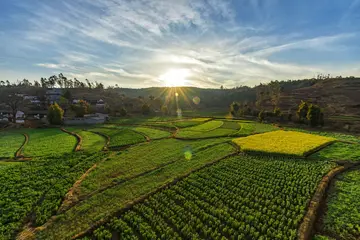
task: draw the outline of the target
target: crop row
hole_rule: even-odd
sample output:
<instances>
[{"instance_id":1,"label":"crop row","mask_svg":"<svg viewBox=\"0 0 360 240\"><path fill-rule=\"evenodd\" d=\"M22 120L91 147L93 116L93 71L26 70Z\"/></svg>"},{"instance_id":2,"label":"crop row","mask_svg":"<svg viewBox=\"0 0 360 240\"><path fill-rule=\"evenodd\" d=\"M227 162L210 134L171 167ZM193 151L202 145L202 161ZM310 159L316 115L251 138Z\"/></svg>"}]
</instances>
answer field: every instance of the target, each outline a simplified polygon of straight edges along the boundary
<instances>
[{"instance_id":1,"label":"crop row","mask_svg":"<svg viewBox=\"0 0 360 240\"><path fill-rule=\"evenodd\" d=\"M13 239L16 233L24 223L30 222L36 226L44 223L48 218L54 214L60 205L62 199L68 190L72 185L81 175L84 172L96 162L103 157L104 153L88 155L77 153L73 153L63 156L53 156L50 158L38 158L31 161L9 167L1 171L0 178L0 239Z\"/></svg>"},{"instance_id":2,"label":"crop row","mask_svg":"<svg viewBox=\"0 0 360 240\"><path fill-rule=\"evenodd\" d=\"M324 218L324 231L331 236L337 236L337 239L347 239L352 240L359 239L360 235L360 204L359 200L360 192L360 170L356 170L346 173L344 173L337 178L335 184L331 190L328 197L327 204L327 211Z\"/></svg>"},{"instance_id":3,"label":"crop row","mask_svg":"<svg viewBox=\"0 0 360 240\"><path fill-rule=\"evenodd\" d=\"M298 226L303 217L307 203L311 197L320 179L332 166L331 164L324 164L319 161L313 161L289 159L253 157L249 156L237 156L223 161L212 167L204 169L179 182L175 185L152 196L142 203L136 205L118 218L114 219L107 224L94 231L93 235L94 239L111 239L113 233L121 239L132 239L136 238L145 239L220 239L224 237L230 239L296 239Z\"/></svg>"},{"instance_id":4,"label":"crop row","mask_svg":"<svg viewBox=\"0 0 360 240\"><path fill-rule=\"evenodd\" d=\"M117 154L115 154L106 161L100 163L84 180L79 186L80 194L78 197L82 200L62 214L62 218L59 218L46 226L48 227L36 235L37 239L69 239L78 233L86 230L97 222L109 217L128 204L136 199L144 197L151 192L164 185L173 181L179 177L188 174L192 171L235 152L234 147L228 143L220 143L229 140L225 139L214 139L194 141L181 141L174 139L166 139L137 145Z\"/></svg>"}]
</instances>

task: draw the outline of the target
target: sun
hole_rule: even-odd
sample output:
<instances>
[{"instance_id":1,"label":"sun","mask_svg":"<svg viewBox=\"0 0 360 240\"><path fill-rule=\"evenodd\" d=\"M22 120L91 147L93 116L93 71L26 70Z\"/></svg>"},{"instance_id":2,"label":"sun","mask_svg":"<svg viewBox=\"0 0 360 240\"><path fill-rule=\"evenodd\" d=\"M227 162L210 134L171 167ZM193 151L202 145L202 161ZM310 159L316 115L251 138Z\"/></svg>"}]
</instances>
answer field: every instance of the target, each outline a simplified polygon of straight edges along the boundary
<instances>
[{"instance_id":1,"label":"sun","mask_svg":"<svg viewBox=\"0 0 360 240\"><path fill-rule=\"evenodd\" d=\"M164 82L167 87L173 87L184 86L188 80L187 79L188 76L190 76L190 71L187 69L170 69L165 73L160 76L159 79Z\"/></svg>"}]
</instances>

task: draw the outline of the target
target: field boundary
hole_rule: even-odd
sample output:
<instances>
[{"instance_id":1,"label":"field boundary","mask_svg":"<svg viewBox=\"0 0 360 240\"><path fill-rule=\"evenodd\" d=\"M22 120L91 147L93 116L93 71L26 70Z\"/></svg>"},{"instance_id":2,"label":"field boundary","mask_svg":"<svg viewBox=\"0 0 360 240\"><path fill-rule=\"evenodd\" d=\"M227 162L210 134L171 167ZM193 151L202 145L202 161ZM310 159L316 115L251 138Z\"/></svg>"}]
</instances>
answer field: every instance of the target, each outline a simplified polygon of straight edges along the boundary
<instances>
[{"instance_id":1,"label":"field boundary","mask_svg":"<svg viewBox=\"0 0 360 240\"><path fill-rule=\"evenodd\" d=\"M71 208L74 204L74 198L76 198L76 196L74 193L75 191L80 185L83 181L89 174L91 172L100 164L105 161L115 153L113 153L105 157L98 162L97 162L84 173L83 174L73 185L68 191L65 195L63 200L58 210L57 211L56 215L60 214L66 211Z\"/></svg>"},{"instance_id":2,"label":"field boundary","mask_svg":"<svg viewBox=\"0 0 360 240\"><path fill-rule=\"evenodd\" d=\"M190 175L195 172L196 172L213 165L224 159L229 158L235 156L239 154L239 152L235 152L227 155L207 163L200 167L192 170L187 173L180 176L174 178L171 182L167 183L148 193L144 195L143 196L133 200L129 203L125 205L122 209L111 215L92 224L92 226L86 230L75 235L70 239L76 239L87 236L98 227L103 224L104 224L109 220L114 217L116 217L127 211L133 206L136 204L144 202L146 199L155 194L174 185L178 182L182 180Z\"/></svg>"},{"instance_id":3,"label":"field boundary","mask_svg":"<svg viewBox=\"0 0 360 240\"><path fill-rule=\"evenodd\" d=\"M77 141L77 142L73 149L73 152L76 152L81 150L82 142L82 137L76 133L75 132L71 132L67 130L64 128L60 128L60 130L66 133L75 137Z\"/></svg>"},{"instance_id":4,"label":"field boundary","mask_svg":"<svg viewBox=\"0 0 360 240\"><path fill-rule=\"evenodd\" d=\"M23 149L27 144L29 140L29 138L28 134L24 133L21 134L25 137L25 138L22 144L19 148L15 153L15 158L23 158L24 156L22 154Z\"/></svg>"},{"instance_id":5,"label":"field boundary","mask_svg":"<svg viewBox=\"0 0 360 240\"><path fill-rule=\"evenodd\" d=\"M328 142L321 145L309 151L304 153L304 157L306 158L315 153L320 151L325 148L337 142L337 140L333 140L335 141Z\"/></svg>"},{"instance_id":6,"label":"field boundary","mask_svg":"<svg viewBox=\"0 0 360 240\"><path fill-rule=\"evenodd\" d=\"M330 183L337 175L342 173L350 169L360 165L360 161L355 163L351 163L343 166L339 166L329 171L322 179L318 185L314 194L309 204L305 215L298 229L298 240L308 240L312 239L312 234L313 236L316 221L317 221L321 205L325 198Z\"/></svg>"},{"instance_id":7,"label":"field boundary","mask_svg":"<svg viewBox=\"0 0 360 240\"><path fill-rule=\"evenodd\" d=\"M181 160L182 159L178 158L177 159L164 163L147 170L148 171L142 172L133 176L130 176L120 180L116 180L114 181L110 184L101 188L95 190L83 197L78 199L78 201L74 203L65 210L67 210L73 207L90 198L95 195L103 192L107 190L115 187L121 184L123 184L134 179L138 178L151 173L157 171L173 164ZM205 148L201 148L200 147L199 152L206 150L208 148L214 147L223 144L228 144L232 145L235 149L235 153L239 153L239 149L237 148L229 142L222 142L220 143L214 144ZM63 211L59 213L63 213L65 211Z\"/></svg>"}]
</instances>

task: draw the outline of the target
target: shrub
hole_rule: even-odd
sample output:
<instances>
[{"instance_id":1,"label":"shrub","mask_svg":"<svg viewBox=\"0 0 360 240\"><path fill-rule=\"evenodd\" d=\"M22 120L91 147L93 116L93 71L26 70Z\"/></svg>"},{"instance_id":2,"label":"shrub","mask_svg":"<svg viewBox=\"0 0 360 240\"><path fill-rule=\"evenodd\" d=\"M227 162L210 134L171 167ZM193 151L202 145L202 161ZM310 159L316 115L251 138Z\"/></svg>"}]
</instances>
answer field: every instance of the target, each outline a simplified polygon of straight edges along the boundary
<instances>
[{"instance_id":1,"label":"shrub","mask_svg":"<svg viewBox=\"0 0 360 240\"><path fill-rule=\"evenodd\" d=\"M307 117L308 107L309 109L309 104L307 102L303 101L300 102L302 103L300 103L297 111L297 115L300 122L304 122L304 121Z\"/></svg>"},{"instance_id":2,"label":"shrub","mask_svg":"<svg viewBox=\"0 0 360 240\"><path fill-rule=\"evenodd\" d=\"M309 124L313 127L318 126L320 123L321 114L321 110L319 106L312 104L310 104L308 108L308 112L307 113L306 118L309 122ZM323 118L323 114L322 117ZM323 123L323 119L322 120Z\"/></svg>"},{"instance_id":3,"label":"shrub","mask_svg":"<svg viewBox=\"0 0 360 240\"><path fill-rule=\"evenodd\" d=\"M89 107L90 107L88 103L86 101L82 100L80 100L77 104L73 104L71 107L71 108L75 113L76 117L85 117L83 116L89 112Z\"/></svg>"},{"instance_id":4,"label":"shrub","mask_svg":"<svg viewBox=\"0 0 360 240\"><path fill-rule=\"evenodd\" d=\"M142 108L142 112L144 115L148 115L150 112L150 106L149 105L145 103L146 104L143 104Z\"/></svg>"},{"instance_id":5,"label":"shrub","mask_svg":"<svg viewBox=\"0 0 360 240\"><path fill-rule=\"evenodd\" d=\"M48 109L47 118L50 124L59 125L62 123L64 111L63 110L57 103L55 103L51 105L50 106Z\"/></svg>"},{"instance_id":6,"label":"shrub","mask_svg":"<svg viewBox=\"0 0 360 240\"><path fill-rule=\"evenodd\" d=\"M125 117L127 114L127 110L123 107L121 108L119 114L120 112L120 116Z\"/></svg>"},{"instance_id":7,"label":"shrub","mask_svg":"<svg viewBox=\"0 0 360 240\"><path fill-rule=\"evenodd\" d=\"M260 122L264 121L265 115L265 114L264 110L261 110L258 115L258 119Z\"/></svg>"}]
</instances>

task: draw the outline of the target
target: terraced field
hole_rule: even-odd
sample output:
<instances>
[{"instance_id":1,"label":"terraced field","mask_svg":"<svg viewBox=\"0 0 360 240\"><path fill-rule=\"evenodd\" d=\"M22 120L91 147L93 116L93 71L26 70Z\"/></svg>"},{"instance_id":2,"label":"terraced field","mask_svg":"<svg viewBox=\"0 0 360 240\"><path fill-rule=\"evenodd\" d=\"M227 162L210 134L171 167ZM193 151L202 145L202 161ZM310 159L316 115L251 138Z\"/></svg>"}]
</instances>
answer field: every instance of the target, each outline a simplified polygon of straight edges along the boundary
<instances>
[{"instance_id":1,"label":"terraced field","mask_svg":"<svg viewBox=\"0 0 360 240\"><path fill-rule=\"evenodd\" d=\"M276 126L244 120L193 118L157 118L117 119L106 125L75 127L65 127L68 131L77 133L81 138L81 151L73 152L77 142L75 137L58 129L19 129L20 147L24 139L22 132L29 134L29 141L23 148L24 159L0 159L0 239L74 239L78 238L93 239L304 239L299 227L307 223L304 218L312 210L307 207L323 181L323 176L343 163L348 167L360 162L359 137L335 133L300 131L280 131ZM345 173L329 184L333 187L325 209L323 228L316 233L318 238L358 239L357 211L345 211L349 208L357 208L357 174L351 175ZM14 141L13 147L2 147L5 154L11 157L18 148ZM4 136L16 132L4 131ZM309 225L311 233L314 226Z\"/></svg>"},{"instance_id":2,"label":"terraced field","mask_svg":"<svg viewBox=\"0 0 360 240\"><path fill-rule=\"evenodd\" d=\"M23 155L27 157L38 157L48 155L60 155L72 152L77 142L76 138L73 136L61 131L60 129L54 128L48 129L28 129L24 130L24 133L27 133L29 137L29 141L25 146L23 151Z\"/></svg>"},{"instance_id":3,"label":"terraced field","mask_svg":"<svg viewBox=\"0 0 360 240\"><path fill-rule=\"evenodd\" d=\"M103 149L106 143L106 138L98 134L88 131L84 130L81 128L76 128L72 127L74 128L66 128L68 131L76 133L82 138L81 150L86 151L99 151Z\"/></svg>"},{"instance_id":4,"label":"terraced field","mask_svg":"<svg viewBox=\"0 0 360 240\"><path fill-rule=\"evenodd\" d=\"M25 138L20 132L16 131L11 131L13 132L0 132L0 158L12 158L14 157L16 152L21 146L25 140Z\"/></svg>"},{"instance_id":5,"label":"terraced field","mask_svg":"<svg viewBox=\"0 0 360 240\"><path fill-rule=\"evenodd\" d=\"M150 197L142 203L135 206L104 226L94 231L94 235L98 240L103 236L109 236L105 239L111 239L113 232L115 237L122 239L129 239L133 238L146 239L219 239L232 236L238 239L297 239L297 226L302 219L307 203L322 176L331 168L331 164L322 164L322 162L271 158L259 158L242 156L227 159L217 164L213 167L204 169L194 174L173 186Z\"/></svg>"},{"instance_id":6,"label":"terraced field","mask_svg":"<svg viewBox=\"0 0 360 240\"><path fill-rule=\"evenodd\" d=\"M248 153L267 154L279 154L293 156L297 156L302 157L307 155L315 150L334 142L336 140L333 138L313 135L304 133L289 131L276 131L272 132L259 134L242 138L238 138L233 140L242 150Z\"/></svg>"},{"instance_id":7,"label":"terraced field","mask_svg":"<svg viewBox=\"0 0 360 240\"><path fill-rule=\"evenodd\" d=\"M117 149L121 147L138 143L143 142L147 139L142 135L130 129L126 128L109 128L105 126L105 127L92 128L88 129L90 131L95 133L99 133L110 137L110 143L108 147L111 149Z\"/></svg>"},{"instance_id":8,"label":"terraced field","mask_svg":"<svg viewBox=\"0 0 360 240\"><path fill-rule=\"evenodd\" d=\"M325 214L321 231L325 235L335 239L344 239L355 240L360 238L360 204L359 200L360 192L360 170L358 169L343 174L338 177L334 185L330 191L327 201L327 210Z\"/></svg>"}]
</instances>

